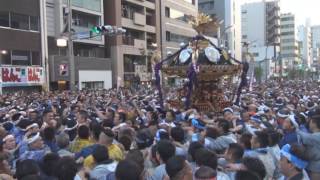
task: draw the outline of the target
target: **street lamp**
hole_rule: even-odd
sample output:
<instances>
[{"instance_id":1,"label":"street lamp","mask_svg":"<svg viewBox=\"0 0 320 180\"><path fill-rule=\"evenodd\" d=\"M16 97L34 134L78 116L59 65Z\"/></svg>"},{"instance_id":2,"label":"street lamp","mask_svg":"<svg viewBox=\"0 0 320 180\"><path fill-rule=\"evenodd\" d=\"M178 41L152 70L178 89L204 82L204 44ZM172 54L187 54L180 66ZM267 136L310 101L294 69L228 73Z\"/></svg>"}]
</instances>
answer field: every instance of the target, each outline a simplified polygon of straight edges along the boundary
<instances>
[{"instance_id":1,"label":"street lamp","mask_svg":"<svg viewBox=\"0 0 320 180\"><path fill-rule=\"evenodd\" d=\"M67 39L63 38L61 38L57 39L57 43L56 41L58 47L66 47L67 45Z\"/></svg>"},{"instance_id":2,"label":"street lamp","mask_svg":"<svg viewBox=\"0 0 320 180\"><path fill-rule=\"evenodd\" d=\"M150 45L154 48L157 48L158 47L157 43L153 43Z\"/></svg>"},{"instance_id":3,"label":"street lamp","mask_svg":"<svg viewBox=\"0 0 320 180\"><path fill-rule=\"evenodd\" d=\"M5 55L9 52L6 50L1 50L1 54L4 55Z\"/></svg>"}]
</instances>

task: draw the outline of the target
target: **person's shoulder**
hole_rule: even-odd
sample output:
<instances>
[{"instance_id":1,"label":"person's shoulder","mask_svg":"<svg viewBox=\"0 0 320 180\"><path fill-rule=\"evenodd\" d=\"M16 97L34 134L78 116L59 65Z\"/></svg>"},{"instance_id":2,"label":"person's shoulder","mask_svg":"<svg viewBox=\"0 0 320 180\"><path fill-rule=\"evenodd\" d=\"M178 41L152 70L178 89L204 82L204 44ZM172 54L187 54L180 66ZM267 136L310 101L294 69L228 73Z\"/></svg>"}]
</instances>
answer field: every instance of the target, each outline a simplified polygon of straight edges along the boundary
<instances>
[{"instance_id":1,"label":"person's shoulder","mask_svg":"<svg viewBox=\"0 0 320 180\"><path fill-rule=\"evenodd\" d=\"M158 179L162 179L166 174L165 164L160 164L162 165L157 166L154 171L152 177L151 175L151 179L156 179L154 180Z\"/></svg>"},{"instance_id":2,"label":"person's shoulder","mask_svg":"<svg viewBox=\"0 0 320 180\"><path fill-rule=\"evenodd\" d=\"M220 180L230 180L230 177L226 174L224 172L218 171L217 172L217 179Z\"/></svg>"},{"instance_id":3,"label":"person's shoulder","mask_svg":"<svg viewBox=\"0 0 320 180\"><path fill-rule=\"evenodd\" d=\"M119 145L115 144L110 144L112 145L108 146L108 150L114 152L122 152L121 147L120 149Z\"/></svg>"}]
</instances>

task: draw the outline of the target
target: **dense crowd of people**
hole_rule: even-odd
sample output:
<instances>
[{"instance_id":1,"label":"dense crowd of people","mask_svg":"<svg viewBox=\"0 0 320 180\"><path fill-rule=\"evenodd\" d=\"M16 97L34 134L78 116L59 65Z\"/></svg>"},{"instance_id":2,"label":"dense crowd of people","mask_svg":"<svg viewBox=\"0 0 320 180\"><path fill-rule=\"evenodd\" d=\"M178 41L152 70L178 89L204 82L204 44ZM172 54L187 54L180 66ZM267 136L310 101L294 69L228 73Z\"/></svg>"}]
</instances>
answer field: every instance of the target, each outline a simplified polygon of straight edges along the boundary
<instances>
[{"instance_id":1,"label":"dense crowd of people","mask_svg":"<svg viewBox=\"0 0 320 180\"><path fill-rule=\"evenodd\" d=\"M242 90L240 105L234 105L223 110L220 114L209 112L201 112L195 106L187 109L171 106L165 99L163 107L159 103L159 93L151 87L141 87L137 90L126 89L94 90L84 90L77 92L62 91L64 92L34 93L26 94L22 92L0 96L0 145L0 179L36 180L40 179L49 180L78 180L82 179L99 180L236 180L268 180L272 179L283 180L320 180L320 129L319 82L292 81L280 82L272 81L264 84L258 84L251 89Z\"/></svg>"}]
</instances>

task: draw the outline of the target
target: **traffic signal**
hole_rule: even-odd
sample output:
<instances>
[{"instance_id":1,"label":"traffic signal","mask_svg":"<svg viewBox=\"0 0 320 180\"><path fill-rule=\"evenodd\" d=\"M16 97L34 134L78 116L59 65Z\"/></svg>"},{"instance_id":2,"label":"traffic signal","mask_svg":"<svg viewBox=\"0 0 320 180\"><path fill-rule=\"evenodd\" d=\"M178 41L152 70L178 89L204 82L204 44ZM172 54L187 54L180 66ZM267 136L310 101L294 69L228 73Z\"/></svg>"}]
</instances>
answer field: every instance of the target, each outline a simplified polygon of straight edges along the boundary
<instances>
[{"instance_id":1,"label":"traffic signal","mask_svg":"<svg viewBox=\"0 0 320 180\"><path fill-rule=\"evenodd\" d=\"M91 32L93 32L97 34L102 34L106 32L109 32L113 30L113 27L109 25L104 25L106 26L96 26L91 29Z\"/></svg>"},{"instance_id":2,"label":"traffic signal","mask_svg":"<svg viewBox=\"0 0 320 180\"><path fill-rule=\"evenodd\" d=\"M68 68L67 64L60 64L59 67L59 75L62 76L68 76Z\"/></svg>"},{"instance_id":3,"label":"traffic signal","mask_svg":"<svg viewBox=\"0 0 320 180\"><path fill-rule=\"evenodd\" d=\"M116 35L125 33L126 31L125 29L116 27L114 26L109 25L105 25L103 26L96 26L94 27L90 30L91 36L94 32L95 34L108 35Z\"/></svg>"}]
</instances>

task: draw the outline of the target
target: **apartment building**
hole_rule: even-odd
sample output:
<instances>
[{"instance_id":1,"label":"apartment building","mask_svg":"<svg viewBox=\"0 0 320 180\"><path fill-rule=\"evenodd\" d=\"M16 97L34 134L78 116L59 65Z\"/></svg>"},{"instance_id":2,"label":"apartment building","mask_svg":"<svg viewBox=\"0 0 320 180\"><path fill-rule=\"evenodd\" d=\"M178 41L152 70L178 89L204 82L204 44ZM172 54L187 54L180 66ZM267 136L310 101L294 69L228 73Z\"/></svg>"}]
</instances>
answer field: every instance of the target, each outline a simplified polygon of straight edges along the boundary
<instances>
[{"instance_id":1,"label":"apartment building","mask_svg":"<svg viewBox=\"0 0 320 180\"><path fill-rule=\"evenodd\" d=\"M302 42L301 53L302 51L302 62L303 64L306 68L310 68L312 64L312 39L311 32L310 19L307 19L305 25L302 25L298 26L298 40Z\"/></svg>"},{"instance_id":2,"label":"apartment building","mask_svg":"<svg viewBox=\"0 0 320 180\"><path fill-rule=\"evenodd\" d=\"M248 44L248 47L244 48L242 52L248 52L254 55L254 60L259 64L264 63L267 68L264 71L264 77L269 77L275 75L280 72L280 66L274 61L271 60L275 58L278 59L280 51L279 44L280 46L280 9L279 0L263 0L263 1L247 3L241 6L242 32L242 38L241 42L244 42Z\"/></svg>"},{"instance_id":3,"label":"apartment building","mask_svg":"<svg viewBox=\"0 0 320 180\"><path fill-rule=\"evenodd\" d=\"M249 42L254 43L258 46L273 46L274 44L278 45L280 42L280 8L278 0L269 1L265 1L248 3L242 5L241 9L242 17L242 42Z\"/></svg>"},{"instance_id":4,"label":"apartment building","mask_svg":"<svg viewBox=\"0 0 320 180\"><path fill-rule=\"evenodd\" d=\"M295 19L295 15L291 13L286 13L288 14L281 14L281 43L280 47L281 51L281 56L284 69L290 68L288 69L290 69L299 64L299 59L300 61L299 54L298 38L297 25Z\"/></svg>"},{"instance_id":5,"label":"apartment building","mask_svg":"<svg viewBox=\"0 0 320 180\"><path fill-rule=\"evenodd\" d=\"M0 65L1 63L0 72L0 94L3 93L11 92L18 90L41 90L45 83L45 74L43 65L44 57L42 53L43 47L42 49L43 32L40 25L42 21L40 17L42 12L41 10L42 4L40 0L27 0L23 1L19 0L0 0Z\"/></svg>"},{"instance_id":6,"label":"apartment building","mask_svg":"<svg viewBox=\"0 0 320 180\"><path fill-rule=\"evenodd\" d=\"M103 0L72 0L71 6L72 16L72 23L71 27L73 34L73 44L75 71L75 79L77 88L81 89L86 88L100 89L104 88L107 89L112 87L112 80L111 59L106 58L105 49L105 40L104 36L97 36L89 39L90 31L94 26L99 26L104 24L104 4ZM69 66L69 59L66 47L58 47L56 41L56 40L67 36L65 32L67 28L67 18L69 10L67 7L68 0L46 0L46 18L48 53L49 59L50 85L51 89L65 89L69 86L69 82L71 70Z\"/></svg>"},{"instance_id":7,"label":"apartment building","mask_svg":"<svg viewBox=\"0 0 320 180\"><path fill-rule=\"evenodd\" d=\"M152 74L151 58L154 48L154 44L160 45L160 22L159 1L155 0L104 0L104 7L105 15L104 13L105 24L109 24L114 26L123 27L126 31L125 35L116 37L106 37L106 55L112 59L113 81L114 84L118 83L121 85L130 85L138 75L142 82L150 82Z\"/></svg>"},{"instance_id":8,"label":"apartment building","mask_svg":"<svg viewBox=\"0 0 320 180\"><path fill-rule=\"evenodd\" d=\"M160 21L161 35L160 40L161 40L160 44L162 55L162 57L166 57L168 54L173 53L180 49L180 44L182 43L187 44L197 33L192 27L189 23L188 17L191 16L197 17L198 13L198 0L161 0L160 3Z\"/></svg>"},{"instance_id":9,"label":"apartment building","mask_svg":"<svg viewBox=\"0 0 320 180\"><path fill-rule=\"evenodd\" d=\"M278 0L273 0L271 1L265 1L266 11L266 44L269 45L274 45L278 46L280 42L280 36L279 38L280 32L280 1Z\"/></svg>"},{"instance_id":10,"label":"apartment building","mask_svg":"<svg viewBox=\"0 0 320 180\"><path fill-rule=\"evenodd\" d=\"M312 48L313 64L319 64L320 62L320 25L316 25L318 26L312 26L311 29L312 44Z\"/></svg>"}]
</instances>

